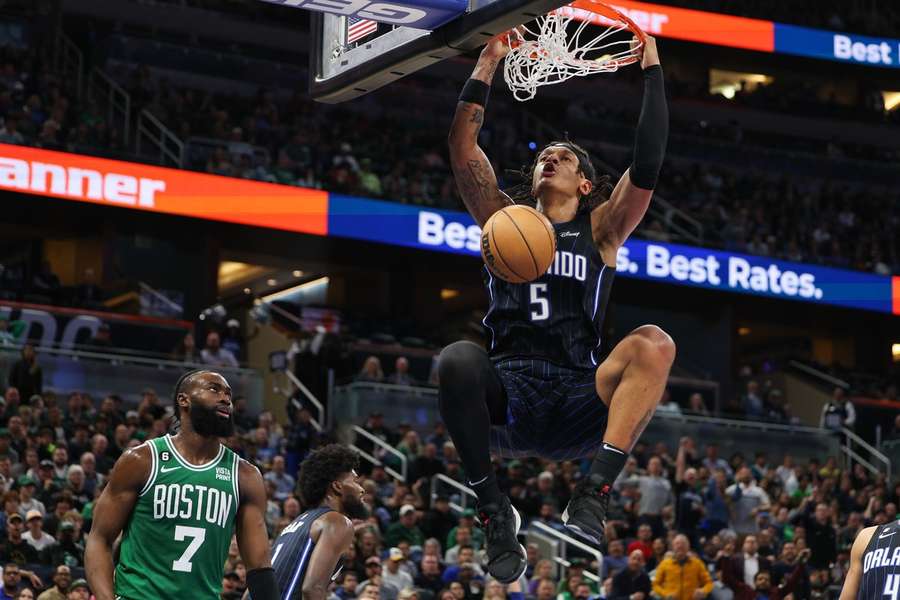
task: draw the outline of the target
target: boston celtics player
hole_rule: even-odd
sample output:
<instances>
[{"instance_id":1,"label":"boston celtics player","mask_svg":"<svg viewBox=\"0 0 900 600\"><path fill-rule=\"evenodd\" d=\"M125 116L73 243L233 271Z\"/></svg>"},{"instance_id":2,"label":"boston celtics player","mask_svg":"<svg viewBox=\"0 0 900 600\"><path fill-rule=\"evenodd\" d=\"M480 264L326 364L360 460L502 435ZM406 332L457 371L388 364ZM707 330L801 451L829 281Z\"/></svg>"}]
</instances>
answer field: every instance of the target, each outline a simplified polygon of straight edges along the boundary
<instances>
[{"instance_id":1,"label":"boston celtics player","mask_svg":"<svg viewBox=\"0 0 900 600\"><path fill-rule=\"evenodd\" d=\"M261 473L218 441L233 433L232 390L222 375L205 369L186 373L177 382L173 393L181 428L178 435L156 438L126 452L117 460L108 484L97 503L85 557L87 578L98 600L140 600L152 598L187 598L209 600L219 599L225 561L232 536L236 529L239 549L248 570L246 582L254 600L273 600L280 596L270 562L268 538L265 526L266 494ZM123 530L118 562L114 566L113 545Z\"/></svg>"}]
</instances>

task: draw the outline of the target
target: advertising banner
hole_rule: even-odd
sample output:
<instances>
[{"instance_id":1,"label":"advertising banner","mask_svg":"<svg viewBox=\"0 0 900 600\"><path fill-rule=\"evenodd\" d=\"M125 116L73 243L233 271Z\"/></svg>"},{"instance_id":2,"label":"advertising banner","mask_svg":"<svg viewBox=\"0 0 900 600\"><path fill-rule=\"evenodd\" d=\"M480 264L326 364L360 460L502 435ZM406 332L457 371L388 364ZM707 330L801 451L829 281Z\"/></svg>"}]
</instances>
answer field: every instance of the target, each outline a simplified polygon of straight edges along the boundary
<instances>
[{"instance_id":1,"label":"advertising banner","mask_svg":"<svg viewBox=\"0 0 900 600\"><path fill-rule=\"evenodd\" d=\"M681 245L632 239L620 250L617 262L617 272L620 276L775 298L788 299L882 312L900 314L900 278L777 260L770 258ZM480 256L480 229L469 215L461 212L426 209L419 207L347 197L332 194L329 212L329 232L333 235L416 248L476 256Z\"/></svg>"},{"instance_id":2,"label":"advertising banner","mask_svg":"<svg viewBox=\"0 0 900 600\"><path fill-rule=\"evenodd\" d=\"M13 145L0 144L0 189L77 201L292 231L323 235L327 233L327 192L146 165Z\"/></svg>"}]
</instances>

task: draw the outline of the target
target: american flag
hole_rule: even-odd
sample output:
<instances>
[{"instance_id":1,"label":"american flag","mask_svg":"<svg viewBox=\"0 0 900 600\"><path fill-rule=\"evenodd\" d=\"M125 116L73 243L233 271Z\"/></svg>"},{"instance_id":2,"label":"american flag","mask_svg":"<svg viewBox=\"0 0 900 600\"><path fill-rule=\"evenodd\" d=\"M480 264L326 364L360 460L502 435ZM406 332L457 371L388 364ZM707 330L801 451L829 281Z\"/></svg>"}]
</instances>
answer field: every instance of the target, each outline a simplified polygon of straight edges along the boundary
<instances>
[{"instance_id":1,"label":"american flag","mask_svg":"<svg viewBox=\"0 0 900 600\"><path fill-rule=\"evenodd\" d=\"M347 43L352 43L377 31L378 25L376 21L361 18L353 16L349 16L347 20L348 28Z\"/></svg>"}]
</instances>

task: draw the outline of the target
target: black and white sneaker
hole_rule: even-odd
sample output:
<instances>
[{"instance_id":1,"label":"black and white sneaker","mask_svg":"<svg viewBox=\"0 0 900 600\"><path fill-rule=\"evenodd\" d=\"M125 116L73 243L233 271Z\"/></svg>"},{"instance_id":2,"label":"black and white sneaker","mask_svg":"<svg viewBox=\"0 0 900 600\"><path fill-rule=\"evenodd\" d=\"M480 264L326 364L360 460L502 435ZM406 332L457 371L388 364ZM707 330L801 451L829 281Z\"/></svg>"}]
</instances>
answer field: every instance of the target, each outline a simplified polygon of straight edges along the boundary
<instances>
[{"instance_id":1,"label":"black and white sneaker","mask_svg":"<svg viewBox=\"0 0 900 600\"><path fill-rule=\"evenodd\" d=\"M570 500L561 517L563 524L579 536L598 546L602 545L605 535L605 524L611 489L611 485L598 475L592 474L577 485Z\"/></svg>"},{"instance_id":2,"label":"black and white sneaker","mask_svg":"<svg viewBox=\"0 0 900 600\"><path fill-rule=\"evenodd\" d=\"M526 552L524 547L518 542L517 535L522 523L520 516L508 499L504 498L502 504L492 503L478 506L479 522L485 530L487 562L487 567L489 574L503 584L508 584L519 579L525 571L527 566Z\"/></svg>"}]
</instances>

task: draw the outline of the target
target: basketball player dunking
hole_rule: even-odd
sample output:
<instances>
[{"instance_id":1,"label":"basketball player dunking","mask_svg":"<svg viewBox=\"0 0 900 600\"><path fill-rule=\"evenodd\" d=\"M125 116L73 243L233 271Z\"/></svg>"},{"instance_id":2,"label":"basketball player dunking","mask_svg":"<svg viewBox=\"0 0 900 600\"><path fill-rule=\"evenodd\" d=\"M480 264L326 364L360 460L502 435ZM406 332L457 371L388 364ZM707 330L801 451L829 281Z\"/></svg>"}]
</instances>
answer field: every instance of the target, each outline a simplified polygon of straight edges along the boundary
<instances>
[{"instance_id":1,"label":"basketball player dunking","mask_svg":"<svg viewBox=\"0 0 900 600\"><path fill-rule=\"evenodd\" d=\"M133 600L172 598L218 600L221 591L224 567L233 533L236 529L239 551L247 567L247 584L254 600L273 600L281 597L269 559L269 544L265 525L266 493L260 471L219 442L233 434L232 391L222 374L200 369L185 374L175 384L174 401L181 428L177 435L155 438L123 453L116 463L108 484L98 500L85 555L86 574L97 600ZM113 545L122 532L119 559L114 564Z\"/></svg>"},{"instance_id":2,"label":"basketball player dunking","mask_svg":"<svg viewBox=\"0 0 900 600\"><path fill-rule=\"evenodd\" d=\"M883 525L864 528L857 536L851 550L850 565L839 600L900 599L900 522L896 520Z\"/></svg>"},{"instance_id":3,"label":"basketball player dunking","mask_svg":"<svg viewBox=\"0 0 900 600\"><path fill-rule=\"evenodd\" d=\"M365 492L359 483L357 474L358 458L355 452L339 444L329 444L315 451L301 464L298 486L306 511L285 527L273 544L273 563L283 600L325 600L329 594L329 585L341 570L342 556L354 542L354 527L351 518L364 519L370 515L362 499Z\"/></svg>"},{"instance_id":4,"label":"basketball player dunking","mask_svg":"<svg viewBox=\"0 0 900 600\"><path fill-rule=\"evenodd\" d=\"M539 456L557 461L594 456L589 476L579 483L561 519L570 529L596 544L602 541L610 487L624 465L627 455L651 418L662 395L675 353L674 341L658 327L647 324L631 332L603 359L599 354L601 326L615 270L617 251L642 219L648 207L663 159L668 130L668 112L655 40L648 36L641 62L644 73L643 103L637 127L632 164L609 194L585 151L573 142L552 142L538 153L531 172L529 200L553 223L557 236L557 256L552 267L533 283L509 284L484 271L491 304L484 322L489 336L489 352L470 342L457 342L444 349L439 358L440 410L478 499L479 514L486 531L488 570L503 583L516 580L526 568L525 551L515 538L521 519L499 487L491 466L490 450L503 456ZM460 96L449 138L451 162L460 194L473 217L482 227L491 215L514 201L499 188L491 164L477 143L490 85L498 64L510 49L497 37L486 46Z\"/></svg>"}]
</instances>

